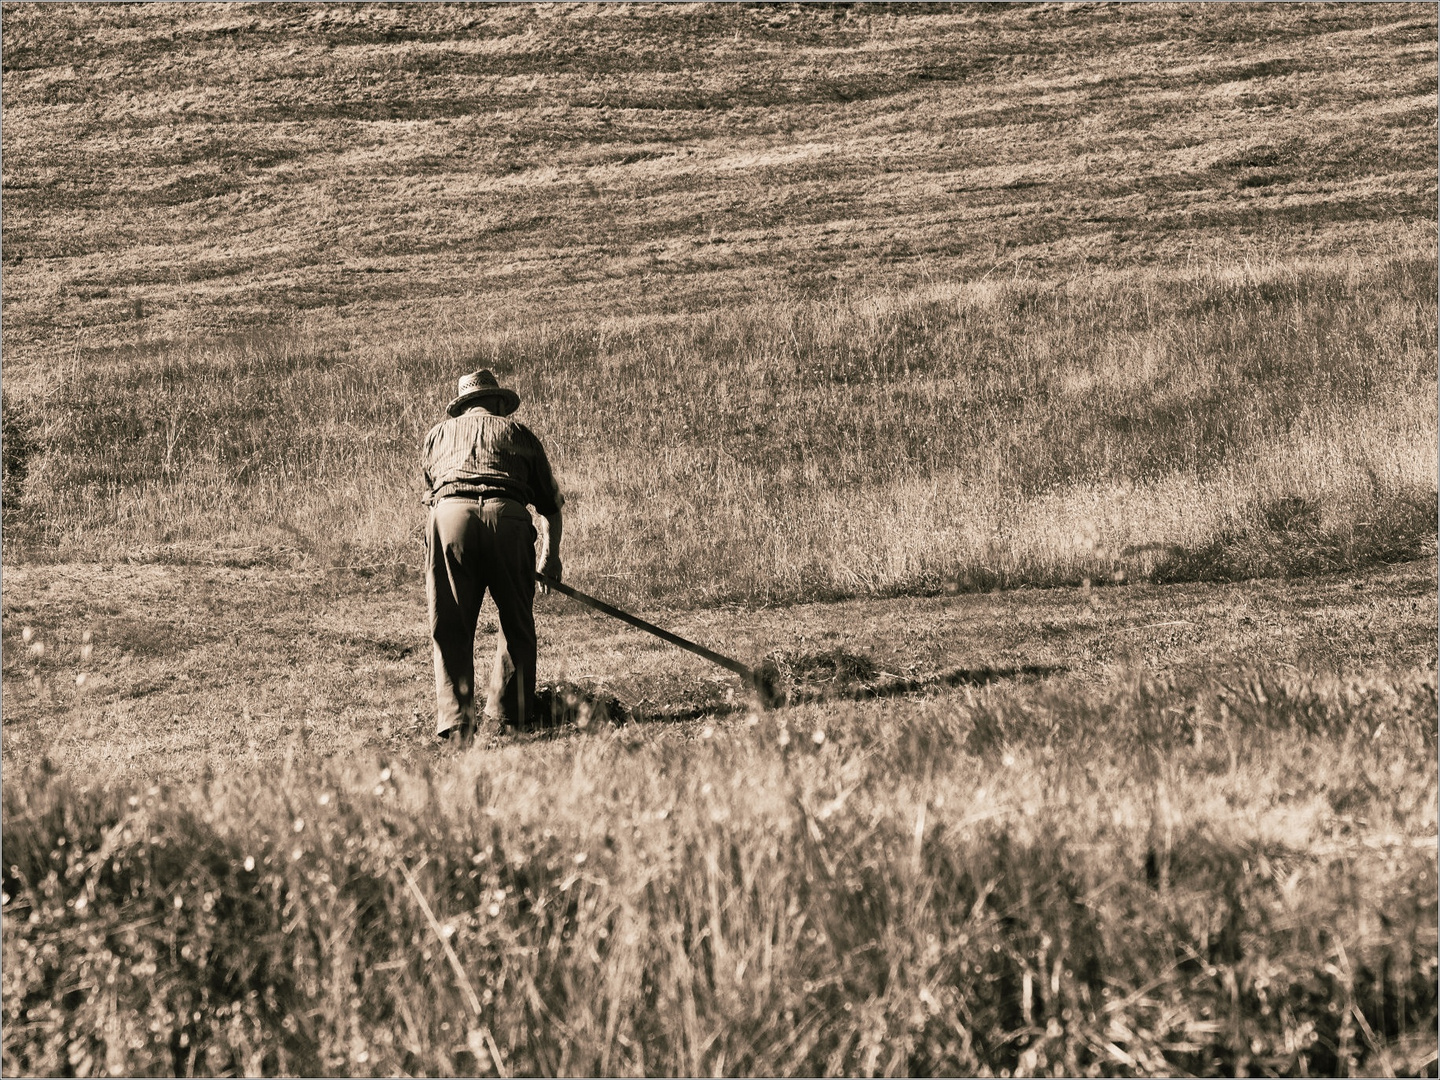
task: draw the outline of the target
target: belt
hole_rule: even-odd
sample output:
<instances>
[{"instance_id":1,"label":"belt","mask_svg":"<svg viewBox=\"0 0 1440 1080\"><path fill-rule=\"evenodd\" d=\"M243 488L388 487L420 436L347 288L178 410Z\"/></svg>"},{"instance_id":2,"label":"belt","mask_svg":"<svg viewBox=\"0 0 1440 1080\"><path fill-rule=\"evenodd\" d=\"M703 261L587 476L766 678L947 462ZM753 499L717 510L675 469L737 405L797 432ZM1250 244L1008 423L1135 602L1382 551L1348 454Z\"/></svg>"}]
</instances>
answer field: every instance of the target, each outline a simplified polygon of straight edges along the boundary
<instances>
[{"instance_id":1,"label":"belt","mask_svg":"<svg viewBox=\"0 0 1440 1080\"><path fill-rule=\"evenodd\" d=\"M445 499L464 499L478 501L483 501L487 499L504 499L514 501L520 501L511 493L496 489L480 489L458 484L447 484L438 489L434 495L435 502Z\"/></svg>"}]
</instances>

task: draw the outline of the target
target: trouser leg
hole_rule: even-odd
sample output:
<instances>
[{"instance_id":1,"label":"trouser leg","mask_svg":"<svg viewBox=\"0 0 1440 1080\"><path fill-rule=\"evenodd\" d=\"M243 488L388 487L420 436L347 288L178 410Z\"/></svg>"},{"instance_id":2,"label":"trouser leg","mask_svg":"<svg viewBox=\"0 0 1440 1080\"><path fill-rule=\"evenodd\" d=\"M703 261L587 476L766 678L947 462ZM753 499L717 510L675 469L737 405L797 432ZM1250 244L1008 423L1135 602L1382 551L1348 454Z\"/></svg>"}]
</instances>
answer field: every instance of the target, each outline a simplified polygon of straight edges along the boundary
<instances>
[{"instance_id":1,"label":"trouser leg","mask_svg":"<svg viewBox=\"0 0 1440 1080\"><path fill-rule=\"evenodd\" d=\"M535 533L527 512L516 514L511 503L511 509L501 512L496 521L493 556L486 560L486 583L497 608L500 630L490 680L486 712L506 724L524 728L535 721L537 640L533 614L535 542Z\"/></svg>"},{"instance_id":2,"label":"trouser leg","mask_svg":"<svg viewBox=\"0 0 1440 1080\"><path fill-rule=\"evenodd\" d=\"M437 734L474 726L474 635L485 587L476 570L481 548L475 504L459 500L443 500L432 509L428 539L427 593L433 649L437 706Z\"/></svg>"}]
</instances>

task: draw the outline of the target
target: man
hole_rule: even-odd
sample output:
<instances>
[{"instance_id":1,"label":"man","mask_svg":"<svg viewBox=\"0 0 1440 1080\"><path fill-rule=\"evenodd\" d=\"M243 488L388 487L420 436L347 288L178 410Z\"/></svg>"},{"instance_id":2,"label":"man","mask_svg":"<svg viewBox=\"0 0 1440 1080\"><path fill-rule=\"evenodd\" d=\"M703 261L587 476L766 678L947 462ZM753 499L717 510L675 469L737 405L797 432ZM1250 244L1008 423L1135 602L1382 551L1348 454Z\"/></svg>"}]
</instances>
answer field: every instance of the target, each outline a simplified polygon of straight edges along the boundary
<instances>
[{"instance_id":1,"label":"man","mask_svg":"<svg viewBox=\"0 0 1440 1080\"><path fill-rule=\"evenodd\" d=\"M521 402L517 392L500 386L488 369L459 378L457 397L446 407L449 417L429 431L423 448L423 470L430 510L427 538L427 591L436 679L438 737L466 742L478 727L474 704L474 638L480 607L488 589L498 611L500 632L489 681L485 715L503 726L525 727L534 721L537 641L532 607L535 587L537 535L526 506L531 505L548 521L547 544L538 571L558 580L562 572L559 549L562 532L561 497L542 443L526 426L509 417Z\"/></svg>"}]
</instances>

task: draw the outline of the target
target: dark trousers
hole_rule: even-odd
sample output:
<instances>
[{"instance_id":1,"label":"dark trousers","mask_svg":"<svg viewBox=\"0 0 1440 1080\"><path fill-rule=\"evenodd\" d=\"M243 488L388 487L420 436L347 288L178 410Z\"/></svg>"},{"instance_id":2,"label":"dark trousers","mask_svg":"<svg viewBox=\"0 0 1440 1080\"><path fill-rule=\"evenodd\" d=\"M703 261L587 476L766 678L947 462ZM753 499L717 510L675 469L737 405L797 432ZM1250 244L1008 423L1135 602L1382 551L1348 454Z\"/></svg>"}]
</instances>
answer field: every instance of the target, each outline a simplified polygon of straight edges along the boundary
<instances>
[{"instance_id":1,"label":"dark trousers","mask_svg":"<svg viewBox=\"0 0 1440 1080\"><path fill-rule=\"evenodd\" d=\"M427 595L433 644L437 702L437 733L474 728L474 639L480 608L488 590L498 611L500 631L489 683L485 713L504 724L525 727L535 715L537 641L533 613L536 533L526 507L512 499L447 499L439 500L431 510L427 540Z\"/></svg>"}]
</instances>

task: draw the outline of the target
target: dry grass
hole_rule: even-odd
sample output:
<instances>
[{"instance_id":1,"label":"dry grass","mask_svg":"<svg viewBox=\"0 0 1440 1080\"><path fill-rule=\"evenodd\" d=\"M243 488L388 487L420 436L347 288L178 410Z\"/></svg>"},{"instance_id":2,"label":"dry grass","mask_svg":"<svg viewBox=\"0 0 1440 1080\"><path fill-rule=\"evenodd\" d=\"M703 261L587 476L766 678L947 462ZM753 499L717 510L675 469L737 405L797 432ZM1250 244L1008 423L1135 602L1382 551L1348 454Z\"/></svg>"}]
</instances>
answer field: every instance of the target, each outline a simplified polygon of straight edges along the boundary
<instances>
[{"instance_id":1,"label":"dry grass","mask_svg":"<svg viewBox=\"0 0 1440 1080\"><path fill-rule=\"evenodd\" d=\"M592 322L597 311L644 315L730 307L776 291L807 296L840 285L864 291L1009 274L1017 265L1036 278L1127 266L1183 264L1187 257L1254 241L1310 256L1376 250L1400 223L1434 221L1435 16L1427 5L1108 9L1103 7L903 8L574 7L109 8L15 6L4 10L6 351L11 364L66 357L83 327L82 351L288 321L299 311L391 341L449 319L506 310Z\"/></svg>"},{"instance_id":2,"label":"dry grass","mask_svg":"<svg viewBox=\"0 0 1440 1080\"><path fill-rule=\"evenodd\" d=\"M482 361L503 369L528 395L527 415L552 442L574 511L572 573L625 597L701 603L1068 582L1095 575L1246 576L1415 556L1433 537L1435 474L1434 10L1427 7L802 9L232 8L17 8L5 10L6 533L30 557L414 565L413 457L457 373Z\"/></svg>"},{"instance_id":3,"label":"dry grass","mask_svg":"<svg viewBox=\"0 0 1440 1080\"><path fill-rule=\"evenodd\" d=\"M135 776L176 784L200 774L279 769L291 739L303 731L313 757L418 762L430 757L434 698L423 590L356 573L152 565L5 566L3 636L5 774L49 760L64 773L108 786L133 784ZM923 693L948 693L947 687L1038 675L1100 686L1136 668L1157 679L1215 677L1244 666L1356 679L1373 670L1435 666L1436 565L1424 561L1348 574L1228 584L1133 585L1109 590L1019 590L929 598L891 598L767 608L642 609L642 615L753 666L775 655L783 674L833 700L861 684L891 686L897 681L927 680ZM642 730L663 731L677 721L701 726L745 701L736 677L556 595L537 603L542 682L590 686L631 706ZM487 654L497 626L489 608L482 619L479 653Z\"/></svg>"},{"instance_id":4,"label":"dry grass","mask_svg":"<svg viewBox=\"0 0 1440 1080\"><path fill-rule=\"evenodd\" d=\"M4 573L3 1068L8 1073L1435 1073L1436 10L1430 5L838 6L8 5L1 7ZM806 692L752 724L731 680L548 597L539 606L544 677L573 725L459 755L427 745L430 674L417 564L416 448L461 373L483 363L514 382L569 494L566 567L572 579L736 657L773 655Z\"/></svg>"},{"instance_id":5,"label":"dry grass","mask_svg":"<svg viewBox=\"0 0 1440 1080\"><path fill-rule=\"evenodd\" d=\"M427 1073L777 1075L1205 1074L1344 1075L1433 1071L1436 1051L1435 686L1432 673L1397 673L1350 680L1246 672L1186 685L1135 677L1103 689L998 686L866 712L833 702L667 738L623 727L413 768L299 765L262 780L241 774L172 788L95 789L39 771L5 785L6 919L4 993L6 1072L397 1074Z\"/></svg>"},{"instance_id":6,"label":"dry grass","mask_svg":"<svg viewBox=\"0 0 1440 1080\"><path fill-rule=\"evenodd\" d=\"M548 438L570 501L570 573L626 599L767 601L1103 580L1288 574L1413 557L1433 547L1435 505L1434 262L1409 249L1383 260L1214 264L1172 273L1146 271L1053 283L1010 279L859 299L757 302L743 309L684 317L449 329L397 348L283 332L122 355L56 394L43 415L11 530L30 556L114 560L142 553L170 560L307 560L324 565L418 565L416 451L448 373L482 361L506 372L529 401L524 415Z\"/></svg>"},{"instance_id":7,"label":"dry grass","mask_svg":"<svg viewBox=\"0 0 1440 1080\"><path fill-rule=\"evenodd\" d=\"M635 722L615 729L598 720L458 756L428 745L429 678L421 597L359 575L157 565L6 567L4 762L4 1061L6 1072L490 1073L496 1055L515 1073L1221 1072L1424 1073L1435 1050L1435 565L1424 562L1351 574L1233 584L1137 585L1100 594L1039 590L744 611L694 610L655 617L735 656L776 652L812 700L750 722L693 658L549 598L540 610L545 680L600 685L634 707ZM908 681L919 691L848 701L855 689Z\"/></svg>"}]
</instances>

